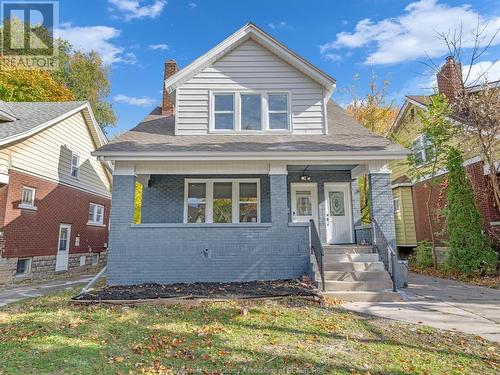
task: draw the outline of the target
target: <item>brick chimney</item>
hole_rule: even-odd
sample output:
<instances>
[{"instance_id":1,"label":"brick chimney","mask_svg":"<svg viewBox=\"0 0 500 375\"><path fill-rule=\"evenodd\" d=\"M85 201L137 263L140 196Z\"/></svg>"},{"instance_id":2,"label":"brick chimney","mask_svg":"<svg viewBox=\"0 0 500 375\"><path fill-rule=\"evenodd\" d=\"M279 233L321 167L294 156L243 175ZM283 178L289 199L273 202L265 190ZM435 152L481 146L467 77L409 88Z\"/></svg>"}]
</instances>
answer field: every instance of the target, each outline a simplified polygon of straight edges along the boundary
<instances>
[{"instance_id":1,"label":"brick chimney","mask_svg":"<svg viewBox=\"0 0 500 375\"><path fill-rule=\"evenodd\" d=\"M455 61L455 60L452 56L448 56L445 63L437 74L438 91L446 96L449 102L451 102L457 97L461 95L464 91L464 86L462 80L462 75L461 64Z\"/></svg>"},{"instance_id":2,"label":"brick chimney","mask_svg":"<svg viewBox=\"0 0 500 375\"><path fill-rule=\"evenodd\" d=\"M172 116L174 113L175 103L172 102L169 94L164 85L163 87L162 110L162 115L167 116ZM167 60L164 65L164 82L168 78L175 74L179 69L175 60Z\"/></svg>"}]
</instances>

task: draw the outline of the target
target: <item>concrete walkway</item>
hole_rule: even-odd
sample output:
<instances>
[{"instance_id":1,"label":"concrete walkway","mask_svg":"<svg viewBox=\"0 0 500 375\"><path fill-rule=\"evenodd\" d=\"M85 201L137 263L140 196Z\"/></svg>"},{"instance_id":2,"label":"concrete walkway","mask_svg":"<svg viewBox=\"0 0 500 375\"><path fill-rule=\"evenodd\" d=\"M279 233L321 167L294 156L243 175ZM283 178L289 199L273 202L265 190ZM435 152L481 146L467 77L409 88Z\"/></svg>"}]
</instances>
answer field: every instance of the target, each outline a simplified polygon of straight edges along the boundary
<instances>
[{"instance_id":1,"label":"concrete walkway","mask_svg":"<svg viewBox=\"0 0 500 375\"><path fill-rule=\"evenodd\" d=\"M28 285L28 284L0 290L0 307L4 306L10 303L19 301L28 298L38 297L52 293L70 289L81 284L82 286L90 281L94 275L80 275L80 276L68 279L49 281L44 283Z\"/></svg>"},{"instance_id":2,"label":"concrete walkway","mask_svg":"<svg viewBox=\"0 0 500 375\"><path fill-rule=\"evenodd\" d=\"M368 302L354 302L343 304L348 309L354 311L407 322L427 325L442 329L456 330L477 335L492 341L500 342L500 290L474 286L460 282L412 273L409 273L409 287L402 292L406 302L390 302L386 303Z\"/></svg>"}]
</instances>

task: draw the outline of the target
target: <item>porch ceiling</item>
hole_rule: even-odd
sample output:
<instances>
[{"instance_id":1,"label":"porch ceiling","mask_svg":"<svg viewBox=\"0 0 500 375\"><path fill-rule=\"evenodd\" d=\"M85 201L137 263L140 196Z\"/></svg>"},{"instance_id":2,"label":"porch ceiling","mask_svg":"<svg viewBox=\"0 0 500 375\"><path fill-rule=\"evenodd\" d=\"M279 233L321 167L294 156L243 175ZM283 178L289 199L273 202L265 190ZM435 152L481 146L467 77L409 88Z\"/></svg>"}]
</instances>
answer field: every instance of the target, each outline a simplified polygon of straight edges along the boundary
<instances>
[{"instance_id":1,"label":"porch ceiling","mask_svg":"<svg viewBox=\"0 0 500 375\"><path fill-rule=\"evenodd\" d=\"M306 171L310 172L319 171L350 171L358 165L350 165L330 164L326 164L324 165L288 165L286 169L290 172L301 172Z\"/></svg>"}]
</instances>

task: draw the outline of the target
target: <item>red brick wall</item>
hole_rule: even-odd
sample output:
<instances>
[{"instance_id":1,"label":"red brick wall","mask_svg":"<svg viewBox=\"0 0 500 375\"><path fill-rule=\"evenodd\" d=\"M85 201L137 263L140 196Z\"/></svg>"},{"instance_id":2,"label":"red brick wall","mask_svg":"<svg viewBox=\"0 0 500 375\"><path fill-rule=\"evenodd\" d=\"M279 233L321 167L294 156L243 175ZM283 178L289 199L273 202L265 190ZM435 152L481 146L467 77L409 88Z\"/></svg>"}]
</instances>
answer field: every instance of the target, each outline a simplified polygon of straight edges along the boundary
<instances>
[{"instance_id":1,"label":"red brick wall","mask_svg":"<svg viewBox=\"0 0 500 375\"><path fill-rule=\"evenodd\" d=\"M484 175L482 162L477 162L466 167L467 175L474 189L476 205L484 221L485 229L495 241L500 238L500 226L492 227L489 223L493 221L500 221L500 210L496 207L488 177ZM430 227L428 223L426 206L425 204L428 193L429 185L424 182L413 185L412 192L413 196L417 241L426 240L430 240ZM434 185L434 190L429 207L443 209L446 202L446 189L444 185L445 175L436 179L440 182ZM447 237L443 229L445 224L444 217L437 215L435 210L433 210L434 226L438 241L438 245L445 246L443 242Z\"/></svg>"},{"instance_id":2,"label":"red brick wall","mask_svg":"<svg viewBox=\"0 0 500 375\"><path fill-rule=\"evenodd\" d=\"M3 228L5 241L4 257L15 257L53 255L57 254L59 227L61 223L71 224L70 253L79 253L89 251L89 247L94 251L102 251L108 240L108 222L110 210L110 199L106 198L15 171L11 170L7 194L7 201ZM105 206L104 219L105 227L95 227L87 225L89 204L91 202ZM22 186L36 187L35 203L37 211L17 208L21 198ZM80 238L80 245L75 247L75 239L78 234Z\"/></svg>"}]
</instances>

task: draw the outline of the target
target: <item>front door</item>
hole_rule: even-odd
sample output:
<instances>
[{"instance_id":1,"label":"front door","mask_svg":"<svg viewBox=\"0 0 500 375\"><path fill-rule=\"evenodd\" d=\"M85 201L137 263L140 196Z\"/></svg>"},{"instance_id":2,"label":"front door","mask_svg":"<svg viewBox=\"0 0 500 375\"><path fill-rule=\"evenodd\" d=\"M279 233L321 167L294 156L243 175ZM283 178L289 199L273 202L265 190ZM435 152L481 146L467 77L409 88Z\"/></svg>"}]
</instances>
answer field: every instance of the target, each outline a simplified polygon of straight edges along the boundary
<instances>
[{"instance_id":1,"label":"front door","mask_svg":"<svg viewBox=\"0 0 500 375\"><path fill-rule=\"evenodd\" d=\"M330 244L339 244L352 243L354 242L352 226L351 207L350 183L325 183L326 220L327 238L327 242Z\"/></svg>"},{"instance_id":2,"label":"front door","mask_svg":"<svg viewBox=\"0 0 500 375\"><path fill-rule=\"evenodd\" d=\"M71 235L71 225L67 224L60 224L59 236L58 241L58 249L56 258L56 262L55 271L64 271L68 269L69 252L69 248Z\"/></svg>"},{"instance_id":3,"label":"front door","mask_svg":"<svg viewBox=\"0 0 500 375\"><path fill-rule=\"evenodd\" d=\"M312 218L315 222L316 226L318 226L318 216L317 183L291 183L291 198L292 220L294 222L309 222Z\"/></svg>"}]
</instances>

